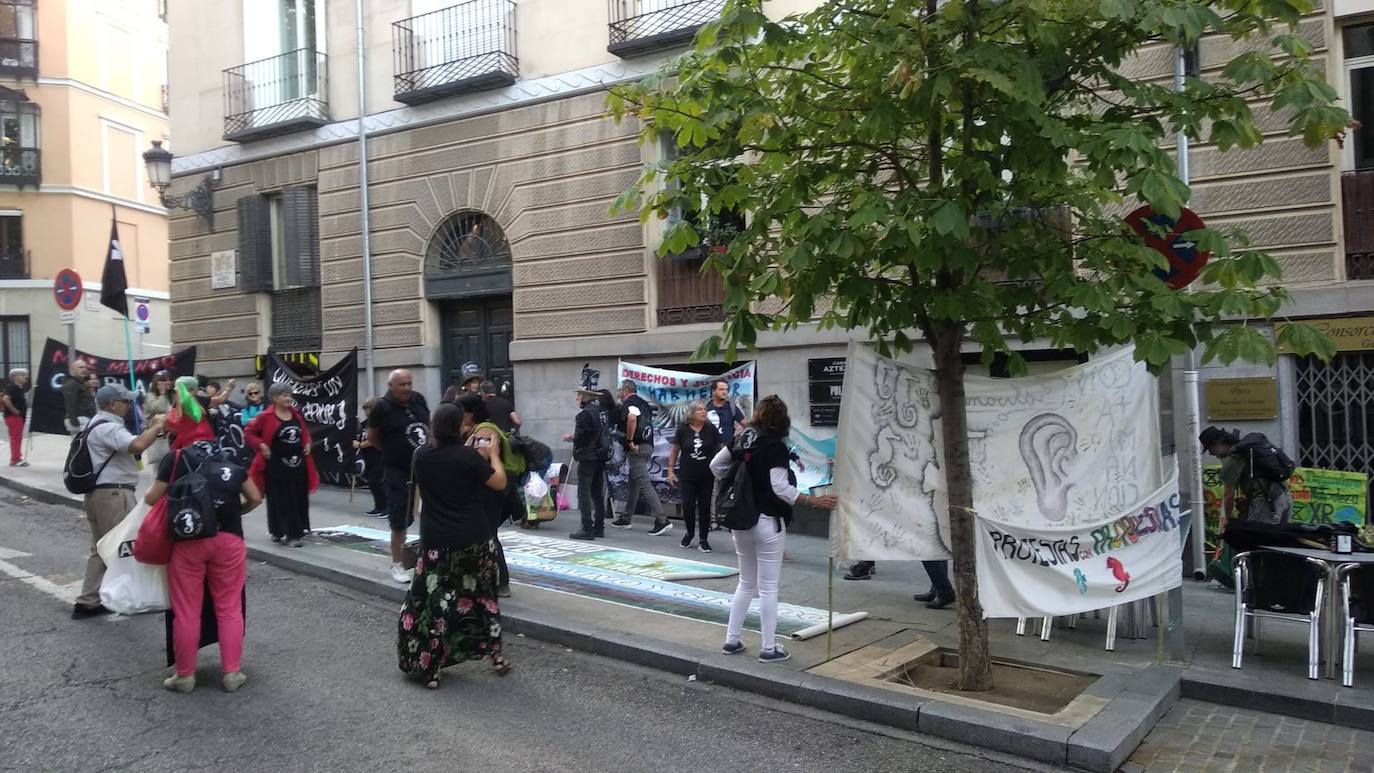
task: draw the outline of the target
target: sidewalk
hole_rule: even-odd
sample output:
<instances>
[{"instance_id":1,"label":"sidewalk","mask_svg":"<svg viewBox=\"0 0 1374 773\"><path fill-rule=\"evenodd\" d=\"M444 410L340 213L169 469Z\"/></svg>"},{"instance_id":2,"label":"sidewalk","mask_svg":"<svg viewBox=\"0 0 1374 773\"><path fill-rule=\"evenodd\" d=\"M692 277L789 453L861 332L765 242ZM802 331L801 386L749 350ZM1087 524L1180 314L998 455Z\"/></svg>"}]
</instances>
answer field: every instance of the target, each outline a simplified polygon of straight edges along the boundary
<instances>
[{"instance_id":1,"label":"sidewalk","mask_svg":"<svg viewBox=\"0 0 1374 773\"><path fill-rule=\"evenodd\" d=\"M911 598L928 587L919 563L883 563L872 580L856 582L840 580L844 567L837 566L833 586L834 612L867 612L868 618L835 630L828 646L825 634L787 644L792 660L765 666L752 658L722 656L723 625L617 600L614 575L605 592L588 593L550 578L512 560L513 597L501 603L507 630L581 649L893 726L1086 770L1115 771L1181 695L1374 730L1374 670L1348 690L1329 680L1310 682L1305 678L1305 638L1300 628L1267 627L1261 655L1246 653L1245 670L1229 669L1234 597L1190 582L1185 585L1185 628L1189 649L1188 664L1157 665L1155 639L1126 639L1119 631L1115 653L1103 651L1106 617L1081 621L1075 631L1057 625L1047 643L1035 635L1015 636L1014 621L992 620L992 650L996 659L1100 676L1082 697L1052 716L896 686L878 679L847 681L810 672L828 659L869 648L874 657L911 645L958 646L954 609L929 610ZM388 577L389 558L364 546L342 547L314 536L300 549L269 542L261 509L244 517L250 557L399 601L405 590ZM788 535L781 601L825 611L830 594L828 544L824 538ZM648 519L637 519L633 531L607 528L607 538L590 544L734 568L736 562L728 532L712 533L713 554L680 549L681 521L664 537L647 535ZM77 503L60 483L67 438L36 435L29 467L0 469L0 482L46 502ZM324 486L311 501L311 523L315 532L340 525L385 531L386 521L362 514L372 506L369 493L360 489L350 504L348 491ZM527 534L550 539L571 552L590 549L565 537L577 527L574 511L532 532L508 527L502 535L510 543ZM692 597L692 589L733 593L735 577L668 583ZM758 633L746 629L745 643L757 653ZM622 586L631 591L636 578L624 578Z\"/></svg>"}]
</instances>

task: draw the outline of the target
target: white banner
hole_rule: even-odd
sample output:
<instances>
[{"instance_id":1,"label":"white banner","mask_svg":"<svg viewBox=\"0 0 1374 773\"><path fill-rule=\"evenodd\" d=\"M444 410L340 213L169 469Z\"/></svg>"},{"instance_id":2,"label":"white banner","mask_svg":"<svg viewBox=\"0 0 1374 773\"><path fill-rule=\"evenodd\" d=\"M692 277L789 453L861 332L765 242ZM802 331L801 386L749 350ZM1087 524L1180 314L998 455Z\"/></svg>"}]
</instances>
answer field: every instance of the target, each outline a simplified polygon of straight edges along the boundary
<instances>
[{"instance_id":1,"label":"white banner","mask_svg":"<svg viewBox=\"0 0 1374 773\"><path fill-rule=\"evenodd\" d=\"M980 517L976 519L978 593L986 618L1056 616L1097 610L1154 596L1182 584L1182 540L1187 524L1180 509L1177 475L1122 515L1094 524L1064 528L1031 529L1006 525Z\"/></svg>"}]
</instances>

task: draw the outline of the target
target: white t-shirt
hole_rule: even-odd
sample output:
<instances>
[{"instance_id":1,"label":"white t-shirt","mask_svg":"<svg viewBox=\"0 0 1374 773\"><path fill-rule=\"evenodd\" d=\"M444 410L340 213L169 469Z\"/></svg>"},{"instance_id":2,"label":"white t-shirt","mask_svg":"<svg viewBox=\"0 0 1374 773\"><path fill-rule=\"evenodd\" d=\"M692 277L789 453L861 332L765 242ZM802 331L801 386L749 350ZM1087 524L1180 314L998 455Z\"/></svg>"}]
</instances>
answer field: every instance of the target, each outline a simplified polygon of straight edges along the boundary
<instances>
[{"instance_id":1,"label":"white t-shirt","mask_svg":"<svg viewBox=\"0 0 1374 773\"><path fill-rule=\"evenodd\" d=\"M94 469L100 471L96 484L129 484L136 485L139 481L139 469L133 455L127 451L135 436L126 429L122 418L106 411L98 411L91 423L103 422L90 431L87 437Z\"/></svg>"}]
</instances>

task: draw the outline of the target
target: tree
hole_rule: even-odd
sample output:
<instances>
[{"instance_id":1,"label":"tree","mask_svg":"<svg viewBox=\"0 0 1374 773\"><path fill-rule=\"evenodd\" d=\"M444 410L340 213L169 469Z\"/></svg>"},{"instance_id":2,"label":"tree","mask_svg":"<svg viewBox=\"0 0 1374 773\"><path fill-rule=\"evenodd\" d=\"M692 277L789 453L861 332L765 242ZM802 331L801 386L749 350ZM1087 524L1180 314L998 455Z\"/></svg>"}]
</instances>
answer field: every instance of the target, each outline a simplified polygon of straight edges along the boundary
<instances>
[{"instance_id":1,"label":"tree","mask_svg":"<svg viewBox=\"0 0 1374 773\"><path fill-rule=\"evenodd\" d=\"M959 618L961 690L987 690L991 685L987 632L977 592L962 350L967 342L981 349L985 363L1000 352L1016 375L1026 367L1011 345L1039 340L1083 352L1128 342L1156 372L1173 357L1202 346L1208 359L1275 361L1274 345L1247 322L1273 318L1285 298L1278 262L1237 235L1206 229L1186 234L1213 255L1195 292L1172 291L1155 273L1167 264L1121 221L1132 199L1174 218L1190 196L1166 147L1177 131L1227 150L1261 143L1251 102L1266 102L1287 116L1291 132L1314 146L1340 137L1351 121L1309 56L1311 45L1295 31L1308 0L832 0L809 13L771 22L757 0L728 0L719 20L700 30L694 48L653 77L611 91L610 107L618 117L638 117L646 142L668 135L681 151L648 169L616 206L663 218L684 208L749 214L727 252L711 254L706 265L725 280L727 318L721 333L704 341L695 356L733 359L738 347L753 347L760 328L788 329L806 323L866 330L883 353L908 351L922 338L931 348L937 370ZM1141 46L1162 40L1189 47L1205 35L1236 39L1244 52L1219 71L1187 79L1184 88L1131 80L1119 71ZM1333 345L1311 327L1285 326L1278 342L1295 352L1331 355ZM702 238L692 220L671 219L659 253L681 252Z\"/></svg>"}]
</instances>

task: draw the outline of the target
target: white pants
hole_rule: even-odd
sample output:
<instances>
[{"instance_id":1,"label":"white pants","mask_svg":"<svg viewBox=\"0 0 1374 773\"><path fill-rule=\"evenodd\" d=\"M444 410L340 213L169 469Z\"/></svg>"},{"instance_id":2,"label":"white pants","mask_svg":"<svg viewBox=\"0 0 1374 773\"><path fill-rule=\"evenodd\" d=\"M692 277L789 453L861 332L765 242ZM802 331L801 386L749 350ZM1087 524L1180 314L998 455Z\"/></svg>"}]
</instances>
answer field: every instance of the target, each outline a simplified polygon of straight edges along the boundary
<instances>
[{"instance_id":1,"label":"white pants","mask_svg":"<svg viewBox=\"0 0 1374 773\"><path fill-rule=\"evenodd\" d=\"M743 627L752 599L759 598L763 650L772 650L775 646L775 638L780 574L785 542L785 526L776 517L761 515L756 525L748 531L736 530L732 532L739 563L739 582L734 597L728 624L726 641L732 643L741 641Z\"/></svg>"}]
</instances>

